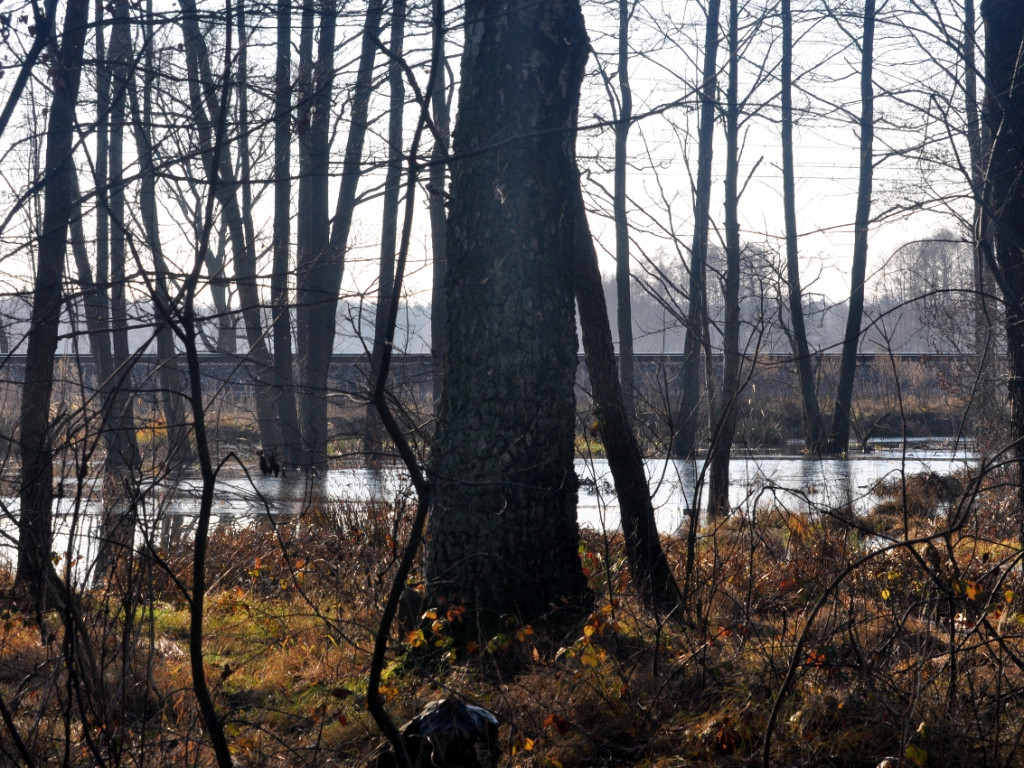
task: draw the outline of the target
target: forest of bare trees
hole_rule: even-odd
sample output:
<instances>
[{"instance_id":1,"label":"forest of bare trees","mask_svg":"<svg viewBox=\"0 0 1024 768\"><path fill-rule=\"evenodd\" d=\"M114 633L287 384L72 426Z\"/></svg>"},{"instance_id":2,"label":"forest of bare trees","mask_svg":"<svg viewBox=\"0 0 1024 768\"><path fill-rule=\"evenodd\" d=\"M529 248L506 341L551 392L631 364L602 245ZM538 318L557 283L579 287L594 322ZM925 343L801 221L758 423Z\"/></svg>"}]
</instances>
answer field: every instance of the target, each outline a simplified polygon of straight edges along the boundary
<instances>
[{"instance_id":1,"label":"forest of bare trees","mask_svg":"<svg viewBox=\"0 0 1024 768\"><path fill-rule=\"evenodd\" d=\"M275 0L5 0L0 6L0 765L420 765L431 748L437 765L583 765L755 764L1021 765L1024 637L1014 601L1024 548L1024 17L1014 0L693 0L671 3L648 0ZM471 759L396 724L441 695L494 709L501 736L461 733ZM895 446L876 475L855 486L875 438ZM669 528L661 488L691 482ZM805 470L783 482L762 468L783 454ZM580 524L587 495L596 496L601 527ZM841 495L807 477L826 466Z\"/></svg>"}]
</instances>

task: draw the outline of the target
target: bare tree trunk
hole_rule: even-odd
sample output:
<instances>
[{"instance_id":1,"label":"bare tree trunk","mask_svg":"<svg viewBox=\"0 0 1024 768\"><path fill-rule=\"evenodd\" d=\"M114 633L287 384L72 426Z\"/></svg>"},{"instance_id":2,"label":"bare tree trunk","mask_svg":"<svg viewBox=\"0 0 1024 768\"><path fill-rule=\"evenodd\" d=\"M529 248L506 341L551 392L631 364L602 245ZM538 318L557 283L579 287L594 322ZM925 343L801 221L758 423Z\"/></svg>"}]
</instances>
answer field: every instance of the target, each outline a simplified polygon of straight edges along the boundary
<instances>
[{"instance_id":1,"label":"bare tree trunk","mask_svg":"<svg viewBox=\"0 0 1024 768\"><path fill-rule=\"evenodd\" d=\"M321 473L327 469L327 447L330 435L327 413L328 380L336 320L336 310L332 310L329 317L323 302L337 301L337 291L327 291L317 278L310 280L309 270L315 272L326 256L330 238L329 193L329 125L335 72L334 57L334 43L336 32L336 0L320 2L321 19L316 64L311 74L309 144L307 152L309 166L304 178L308 178L308 198L309 238L308 251L300 256L297 272L297 291L299 308L298 345L302 386L299 404L300 428L304 437L304 464ZM310 374L307 365L317 365L316 375ZM312 317L319 317L319 323L310 323Z\"/></svg>"},{"instance_id":2,"label":"bare tree trunk","mask_svg":"<svg viewBox=\"0 0 1024 768\"><path fill-rule=\"evenodd\" d=\"M26 53L15 81L9 92L3 110L0 114L0 137L4 134L11 118L19 102L25 86L33 72L34 67L44 50L53 43L53 32L58 4L57 0L47 0L42 8L33 6L36 11L34 35L31 46Z\"/></svg>"},{"instance_id":3,"label":"bare tree trunk","mask_svg":"<svg viewBox=\"0 0 1024 768\"><path fill-rule=\"evenodd\" d=\"M114 21L110 43L110 56L113 63L111 84L109 146L109 214L111 223L110 240L110 287L111 327L115 360L126 361L129 355L125 265L126 261L125 185L123 180L124 166L123 160L128 74L127 68L130 45L127 0L117 0L114 6Z\"/></svg>"},{"instance_id":4,"label":"bare tree trunk","mask_svg":"<svg viewBox=\"0 0 1024 768\"><path fill-rule=\"evenodd\" d=\"M295 88L297 100L295 111L295 128L298 144L298 214L296 218L297 275L304 264L310 263L314 257L312 253L312 236L313 220L311 202L312 179L311 174L311 154L313 150L311 135L313 80L313 42L315 27L315 10L313 0L303 0L300 22L298 76ZM303 326L303 311L301 307L296 308L296 328L298 343L298 361L300 365L307 343ZM297 294L302 281L297 276ZM300 433L304 431L300 420Z\"/></svg>"},{"instance_id":5,"label":"bare tree trunk","mask_svg":"<svg viewBox=\"0 0 1024 768\"><path fill-rule=\"evenodd\" d=\"M620 101L618 118L615 125L615 153L613 202L616 240L617 321L619 338L619 365L623 405L630 420L636 420L636 391L633 336L629 231L626 203L626 175L628 163L627 146L632 117L632 93L629 78L629 38L630 0L618 0L618 80Z\"/></svg>"},{"instance_id":6,"label":"bare tree trunk","mask_svg":"<svg viewBox=\"0 0 1024 768\"><path fill-rule=\"evenodd\" d=\"M465 602L487 634L501 626L501 614L518 615L528 622L562 604L580 608L586 601L586 583L579 564L575 474L573 469L574 385L577 356L572 270L573 226L579 194L574 149L579 93L588 47L582 15L576 0L547 0L543 4L516 0L475 1L466 5L464 49L452 172L452 197L448 226L450 347L430 460L434 491L425 563L429 598Z\"/></svg>"},{"instance_id":7,"label":"bare tree trunk","mask_svg":"<svg viewBox=\"0 0 1024 768\"><path fill-rule=\"evenodd\" d=\"M661 546L642 454L630 421L616 368L612 336L597 257L586 216L582 194L577 190L575 212L574 283L587 366L600 434L614 479L627 555L634 584L646 606L656 614L671 615L682 604L682 596Z\"/></svg>"},{"instance_id":8,"label":"bare tree trunk","mask_svg":"<svg viewBox=\"0 0 1024 768\"><path fill-rule=\"evenodd\" d=\"M443 362L447 347L447 311L445 293L446 267L446 237L445 232L446 214L445 201L446 173L450 134L450 100L446 94L445 75L447 67L442 66L436 74L435 88L431 95L432 105L432 118L436 131L431 156L428 187L430 194L428 202L431 234L432 272L431 319L432 398L435 410L441 394Z\"/></svg>"},{"instance_id":9,"label":"bare tree trunk","mask_svg":"<svg viewBox=\"0 0 1024 768\"><path fill-rule=\"evenodd\" d=\"M100 397L100 431L106 453L104 465L102 514L95 571L98 579L109 574L121 555L131 551L137 518L137 477L141 464L137 442L131 382L131 368L125 361L115 362L111 348L106 311L106 293L93 279L82 221L79 186L76 176L73 180L72 197L76 200L70 224L70 239L72 254L76 263L84 304L90 351L95 366Z\"/></svg>"},{"instance_id":10,"label":"bare tree trunk","mask_svg":"<svg viewBox=\"0 0 1024 768\"><path fill-rule=\"evenodd\" d=\"M350 124L342 168L341 183L329 240L322 249L313 244L307 261L299 254L297 299L298 360L301 379L300 418L306 461L310 467L318 472L326 471L328 434L327 405L328 376L336 330L336 315L345 257L355 206L355 192L361 173L360 166L368 118L369 99L372 88L372 74L383 6L382 0L369 0L356 81L353 87Z\"/></svg>"},{"instance_id":11,"label":"bare tree trunk","mask_svg":"<svg viewBox=\"0 0 1024 768\"><path fill-rule=\"evenodd\" d=\"M78 98L88 14L88 0L68 0L60 53L51 64L53 93L48 122L45 168L43 224L39 240L20 419L21 475L18 557L16 581L32 593L41 609L49 602L47 591L54 576L51 555L52 540L53 456L50 430L50 412L53 384L53 369L63 297L62 284L70 218L73 212L72 188L74 171L73 146L76 102Z\"/></svg>"},{"instance_id":12,"label":"bare tree trunk","mask_svg":"<svg viewBox=\"0 0 1024 768\"><path fill-rule=\"evenodd\" d=\"M1024 156L1024 20L1017 2L1010 0L982 0L981 13L985 24L987 89L986 94L986 114L992 138L988 178L990 184L999 280L1006 304L1005 318L1009 359L1009 394L1011 413L1012 454L1016 462L1016 476L1019 509L1024 511L1024 305L1024 184L1020 178ZM1024 513L1021 522L1021 539L1024 540Z\"/></svg>"},{"instance_id":13,"label":"bare tree trunk","mask_svg":"<svg viewBox=\"0 0 1024 768\"><path fill-rule=\"evenodd\" d=\"M854 249L851 273L851 293L845 334L842 350L841 368L828 448L829 452L844 455L848 448L850 431L850 417L863 312L873 173L873 147L874 129L873 104L874 94L872 81L875 16L875 0L865 0L861 52L861 73L860 162L859 185L855 220Z\"/></svg>"},{"instance_id":14,"label":"bare tree trunk","mask_svg":"<svg viewBox=\"0 0 1024 768\"><path fill-rule=\"evenodd\" d=\"M975 320L975 354L978 360L979 374L984 372L991 347L994 321L988 297L992 292L992 281L987 265L995 258L992 251L994 232L991 217L986 214L986 207L990 206L989 194L990 190L987 184L988 148L991 143L988 126L981 120L978 92L977 45L976 36L977 24L974 0L964 0L964 34L963 49L964 65L965 109L967 113L967 131L971 165L971 182L975 198L973 221L973 264Z\"/></svg>"},{"instance_id":15,"label":"bare tree trunk","mask_svg":"<svg viewBox=\"0 0 1024 768\"><path fill-rule=\"evenodd\" d=\"M110 201L101 200L102 215L97 211L97 241L98 265L102 263L106 283L106 263L110 262L112 303L107 300L106 286L94 284L87 254L80 203L76 202L71 225L71 244L85 298L86 321L101 397L101 423L105 450L103 508L96 573L101 577L107 574L120 556L132 550L136 521L135 475L140 470L140 457L137 445L130 371L125 298L125 201L123 177L123 145L128 58L130 49L127 2L119 2L116 6L109 50L113 73L103 47L102 27L97 26L97 105L110 112L102 117L96 152L103 151L102 164L97 157L97 184L107 188L107 163L109 155ZM76 173L72 178L74 199L80 197ZM111 217L115 226L112 233L108 224ZM115 311L112 318L109 313L111 303Z\"/></svg>"},{"instance_id":16,"label":"bare tree trunk","mask_svg":"<svg viewBox=\"0 0 1024 768\"><path fill-rule=\"evenodd\" d=\"M95 279L98 289L93 295L97 326L103 332L90 342L90 346L99 345L99 351L107 360L111 359L111 343L109 335L109 297L107 293L107 284L109 280L109 204L107 188L109 179L108 166L111 73L103 38L103 26L98 24L96 35L96 104L97 114L96 137L96 159L94 169L94 178L97 200L95 215L96 219L96 262ZM96 19L102 18L104 0L96 0Z\"/></svg>"},{"instance_id":17,"label":"bare tree trunk","mask_svg":"<svg viewBox=\"0 0 1024 768\"><path fill-rule=\"evenodd\" d=\"M122 179L124 172L124 141L131 49L129 22L129 9L127 0L119 0L116 5L114 26L111 34L110 53L114 66L112 77L111 120L109 141L110 195L109 213L112 223L110 247L111 317L111 330L113 342L113 355L111 373L127 364L130 357L126 290L127 286L126 265L127 261L125 184ZM131 461L130 471L138 470L134 432L126 459ZM130 404L122 401L120 406L131 408Z\"/></svg>"},{"instance_id":18,"label":"bare tree trunk","mask_svg":"<svg viewBox=\"0 0 1024 768\"><path fill-rule=\"evenodd\" d=\"M273 378L273 366L262 325L256 271L256 253L253 238L246 236L245 216L238 203L236 182L228 148L223 147L215 154L211 124L217 115L229 106L218 99L211 70L208 50L199 28L197 11L193 0L178 0L183 11L182 23L187 55L191 70L189 81L191 103L199 133L201 150L210 178L218 177L219 181L215 188L232 244L232 256L240 306L249 349L247 354L253 363L257 418L263 450L273 453L279 451L280 437L274 394L270 385ZM212 166L216 155L217 167ZM202 97L205 92L205 109Z\"/></svg>"},{"instance_id":19,"label":"bare tree trunk","mask_svg":"<svg viewBox=\"0 0 1024 768\"><path fill-rule=\"evenodd\" d=\"M783 40L782 44L781 83L782 117L781 115L783 192L786 241L786 260L792 346L797 367L803 414L804 438L806 449L816 455L825 449L825 432L818 404L814 373L806 332L799 262L793 146L792 78L793 36L791 0L782 0L781 12Z\"/></svg>"},{"instance_id":20,"label":"bare tree trunk","mask_svg":"<svg viewBox=\"0 0 1024 768\"><path fill-rule=\"evenodd\" d=\"M682 393L671 454L678 458L692 458L697 450L697 434L700 405L700 357L707 330L704 320L706 300L706 264L708 245L714 124L716 103L720 0L709 0L707 14L705 37L705 48L699 93L701 105L699 134L698 169L694 203L694 229L689 268L689 285L687 322L685 331Z\"/></svg>"},{"instance_id":21,"label":"bare tree trunk","mask_svg":"<svg viewBox=\"0 0 1024 768\"><path fill-rule=\"evenodd\" d=\"M386 323L393 296L399 205L403 154L402 150L404 105L405 98L404 75L401 64L406 20L406 0L392 0L391 35L389 45L388 83L390 92L388 138L388 163L384 187L380 258L371 367L374 381L380 369L384 351ZM370 401L366 406L364 452L368 461L376 467L379 463L383 446L384 431L374 404Z\"/></svg>"},{"instance_id":22,"label":"bare tree trunk","mask_svg":"<svg viewBox=\"0 0 1024 768\"><path fill-rule=\"evenodd\" d=\"M290 81L291 51L291 3L287 0L276 0L277 37L275 82L274 195L273 263L271 281L272 326L274 361L274 389L281 429L282 460L293 467L301 463L301 434L299 429L292 370L293 366L292 338L288 281L290 254L290 215L291 85Z\"/></svg>"},{"instance_id":23,"label":"bare tree trunk","mask_svg":"<svg viewBox=\"0 0 1024 768\"><path fill-rule=\"evenodd\" d=\"M153 261L153 300L164 316L157 331L157 348L161 363L159 371L160 396L168 433L168 462L192 463L194 455L189 438L185 404L182 394L185 390L185 380L180 369L178 352L170 324L171 294L167 264L163 254L157 207L156 168L153 145L149 134L153 127L152 82L156 78L152 49L152 0L147 0L147 42L145 50L145 70L142 101L140 106L135 78L129 79L128 84L131 111L134 116L133 125L140 167L140 181L139 204L147 246Z\"/></svg>"},{"instance_id":24,"label":"bare tree trunk","mask_svg":"<svg viewBox=\"0 0 1024 768\"><path fill-rule=\"evenodd\" d=\"M226 226L217 227L216 238L216 249L208 248L205 260L209 277L209 289L215 312L217 334L214 346L217 351L234 356L237 352L236 320L231 310L229 295L230 279L227 274L226 246L227 242ZM196 222L195 231L201 232L201 222Z\"/></svg>"},{"instance_id":25,"label":"bare tree trunk","mask_svg":"<svg viewBox=\"0 0 1024 768\"><path fill-rule=\"evenodd\" d=\"M236 6L239 37L237 86L239 123L238 141L239 145L241 206L240 213L244 238L244 260L235 259L235 268L248 346L256 367L257 409L263 448L272 455L284 456L282 439L283 423L280 417L279 399L281 391L275 386L276 366L268 348L261 312L262 303L259 294L255 229L253 219L253 203L250 162L248 85L248 41L243 1Z\"/></svg>"},{"instance_id":26,"label":"bare tree trunk","mask_svg":"<svg viewBox=\"0 0 1024 768\"><path fill-rule=\"evenodd\" d=\"M208 542L216 476L207 433L204 397L197 342L198 338L195 313L195 297L202 263L207 253L214 219L214 204L221 179L217 171L221 155L226 146L227 108L218 111L216 125L212 127L211 154L207 161L209 190L205 203L193 267L183 282L177 331L184 345L189 377L187 395L192 406L196 452L202 484L193 540L192 589L188 598L189 620L188 649L193 690L209 738L212 744L219 768L231 768L233 760L223 721L218 714L210 689L207 666L204 656L204 623ZM228 98L227 78L230 71L232 25L229 12L225 25L225 49L224 80L220 89L221 103L226 105Z\"/></svg>"},{"instance_id":27,"label":"bare tree trunk","mask_svg":"<svg viewBox=\"0 0 1024 768\"><path fill-rule=\"evenodd\" d=\"M739 13L737 0L729 0L728 56L729 60L726 106L726 168L725 191L726 269L723 297L725 310L723 334L724 367L722 384L715 402L715 420L710 451L708 517L725 514L729 509L729 465L737 418L736 403L740 392L739 309L740 258L741 248L738 215L739 137L738 76L739 68L739 50L738 35Z\"/></svg>"}]
</instances>

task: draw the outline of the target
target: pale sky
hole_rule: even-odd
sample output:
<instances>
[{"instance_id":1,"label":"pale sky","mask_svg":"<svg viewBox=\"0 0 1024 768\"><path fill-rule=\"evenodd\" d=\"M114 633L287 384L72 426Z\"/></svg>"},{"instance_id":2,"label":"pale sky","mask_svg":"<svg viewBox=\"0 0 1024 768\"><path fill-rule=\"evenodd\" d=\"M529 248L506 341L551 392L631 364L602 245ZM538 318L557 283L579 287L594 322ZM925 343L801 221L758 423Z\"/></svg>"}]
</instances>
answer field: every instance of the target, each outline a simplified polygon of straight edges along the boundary
<instances>
[{"instance_id":1,"label":"pale sky","mask_svg":"<svg viewBox=\"0 0 1024 768\"><path fill-rule=\"evenodd\" d=\"M851 118L859 112L858 55L843 31L859 35L860 20L852 17L841 27L832 20L798 23L795 74L801 89L794 97L800 114L796 134L797 200L805 285L840 301L847 292L857 180L857 134ZM637 165L630 172L631 220L638 243L647 254L676 249L666 230L672 229L685 253L692 237L690 174L696 171L695 111L691 99L703 42L702 3L648 0L638 7L630 41L637 54L630 66L636 114L679 100L683 104L639 120L630 133L630 153ZM874 213L912 201L944 197L951 209L963 211L964 184L955 171L939 171L925 158L884 158L884 152L928 138L933 154L949 153L943 127L918 108L930 103L921 86L946 94L954 92L951 79L924 54L951 59L947 46L933 40L925 53L900 24L927 31L932 25L899 12L891 0L879 20L876 49L876 114L880 120L875 147ZM782 216L776 77L770 76L753 95L766 106L744 123L741 166L744 177L750 174L739 212L745 241L781 248ZM614 82L613 39L606 36L612 19L595 3L584 3L592 42L601 55L592 59L581 107L581 125L591 125L611 117L606 90L594 73L600 61ZM350 294L370 291L375 281L380 213L376 201L361 206L354 229L343 291ZM948 211L920 212L872 227L869 273L903 243L957 224ZM0 191L5 212L24 188L33 148L12 126L2 140ZM778 68L778 19L770 14L763 18L756 42L745 50L740 97L762 61L769 71ZM420 188L408 283L411 292L422 296L429 285L429 233L426 226L425 195ZM26 252L15 247L25 239L24 218L16 218L3 234L6 256L0 269L9 285L26 275ZM169 254L187 264L193 243L172 226L172 215L181 218L169 196L162 196ZM607 127L580 134L580 157L598 156L610 167L613 131ZM716 128L713 218L721 223L724 141L720 123ZM602 208L611 209L600 187L611 190L611 175L594 171L586 191ZM610 222L591 217L600 252L614 247ZM265 202L256 218L264 248L269 242L271 215ZM344 73L337 82L335 111L340 111L349 75ZM383 137L371 135L366 149L379 158ZM412 58L424 59L424 37L410 38L409 45L421 47ZM253 38L272 39L272 24L264 24ZM334 159L340 164L344 132L335 139ZM350 69L352 57L348 48L336 59ZM604 255L601 267L609 273L615 269L611 257ZM339 32L339 40L349 39L356 30L352 25ZM5 96L13 76L0 80L0 95ZM379 109L387 103L383 91L373 101ZM411 131L415 108L409 106L406 119ZM347 25L360 23L361 4ZM264 75L273 71L268 59L263 58ZM452 47L452 66L458 71L457 51ZM719 53L719 67L725 64L724 46ZM426 69L415 68L422 85ZM725 71L718 82L724 94ZM944 207L927 201L929 209Z\"/></svg>"}]
</instances>

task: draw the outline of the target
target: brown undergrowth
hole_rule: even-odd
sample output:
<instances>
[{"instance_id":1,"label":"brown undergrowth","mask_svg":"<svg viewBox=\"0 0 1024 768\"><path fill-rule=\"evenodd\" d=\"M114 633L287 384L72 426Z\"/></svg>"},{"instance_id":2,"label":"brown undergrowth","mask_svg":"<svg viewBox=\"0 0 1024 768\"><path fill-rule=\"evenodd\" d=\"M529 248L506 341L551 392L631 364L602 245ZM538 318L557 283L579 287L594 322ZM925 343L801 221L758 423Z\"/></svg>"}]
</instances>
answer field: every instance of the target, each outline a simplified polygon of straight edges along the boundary
<instances>
[{"instance_id":1,"label":"brown undergrowth","mask_svg":"<svg viewBox=\"0 0 1024 768\"><path fill-rule=\"evenodd\" d=\"M491 709L500 718L503 765L520 767L747 765L764 763L763 746L775 708L768 765L876 766L886 759L912 766L1023 765L1024 628L1017 607L1022 577L1010 497L995 477L979 490L964 476L937 486L934 478L907 478L872 516L851 521L845 516L768 507L708 522L698 536L686 621L672 624L646 615L633 595L619 534L585 530L580 555L596 599L591 614L568 630L511 622L497 635L455 642L460 606L426 607L419 624L394 630L383 686L388 708L399 722L440 696L460 696ZM212 582L206 608L204 664L237 766L358 766L382 739L364 706L370 650L410 513L401 504L351 505L311 503L302 515L227 524L213 531L208 565ZM187 646L192 548L187 530L122 569L117 580L81 593L81 610L102 679L98 682L79 672L80 648L57 613L33 614L6 597L0 610L0 696L12 723L0 726L0 762L22 764L12 727L36 765L115 766L213 765L192 690ZM686 543L670 537L663 540L680 580L685 572ZM899 525L873 527L894 515Z\"/></svg>"}]
</instances>

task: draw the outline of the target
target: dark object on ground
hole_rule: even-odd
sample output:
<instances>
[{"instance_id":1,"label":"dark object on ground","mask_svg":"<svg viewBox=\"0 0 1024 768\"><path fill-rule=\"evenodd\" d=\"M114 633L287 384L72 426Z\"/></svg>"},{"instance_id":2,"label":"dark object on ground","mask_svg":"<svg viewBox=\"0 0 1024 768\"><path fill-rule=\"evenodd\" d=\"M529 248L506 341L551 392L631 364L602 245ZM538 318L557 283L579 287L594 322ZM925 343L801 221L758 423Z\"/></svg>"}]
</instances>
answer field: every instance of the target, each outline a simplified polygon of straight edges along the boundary
<instances>
[{"instance_id":1,"label":"dark object on ground","mask_svg":"<svg viewBox=\"0 0 1024 768\"><path fill-rule=\"evenodd\" d=\"M257 451L259 458L259 465L261 473L265 476L272 475L277 478L281 472L281 468L274 453L267 454L262 449Z\"/></svg>"},{"instance_id":2,"label":"dark object on ground","mask_svg":"<svg viewBox=\"0 0 1024 768\"><path fill-rule=\"evenodd\" d=\"M500 751L498 744L498 721L494 714L483 708L452 699L442 699L430 703L414 718L399 728L409 760L414 768L497 768ZM369 761L368 768L396 768L399 762L386 742Z\"/></svg>"},{"instance_id":3,"label":"dark object on ground","mask_svg":"<svg viewBox=\"0 0 1024 768\"><path fill-rule=\"evenodd\" d=\"M426 607L424 594L419 589L412 587L406 587L401 594L399 601L395 622L401 635L404 636L419 629L423 623L423 614Z\"/></svg>"}]
</instances>

